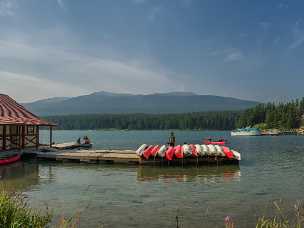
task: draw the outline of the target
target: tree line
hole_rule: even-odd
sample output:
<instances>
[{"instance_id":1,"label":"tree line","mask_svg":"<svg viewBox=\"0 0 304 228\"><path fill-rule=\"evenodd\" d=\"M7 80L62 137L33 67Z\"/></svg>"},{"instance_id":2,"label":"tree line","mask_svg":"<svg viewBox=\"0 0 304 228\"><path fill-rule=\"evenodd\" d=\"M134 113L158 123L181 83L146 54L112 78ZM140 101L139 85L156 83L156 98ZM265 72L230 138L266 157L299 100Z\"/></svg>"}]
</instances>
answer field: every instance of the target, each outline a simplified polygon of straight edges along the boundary
<instances>
[{"instance_id":1,"label":"tree line","mask_svg":"<svg viewBox=\"0 0 304 228\"><path fill-rule=\"evenodd\" d=\"M304 98L300 99L302 100L297 99L286 103L277 103L279 104L274 103L260 104L253 108L248 109L241 114L236 122L236 127L253 126L257 125L262 128L290 129L299 128L303 124L304 106Z\"/></svg>"},{"instance_id":2,"label":"tree line","mask_svg":"<svg viewBox=\"0 0 304 228\"><path fill-rule=\"evenodd\" d=\"M72 115L54 116L44 117L48 120L57 124L59 129L65 129L69 130L76 129L111 129L146 130L157 129L163 130L168 129L198 129L221 130L231 130L237 128L249 126L256 126L262 128L267 128L288 129L299 128L303 123L302 116L304 116L304 97L300 100L296 100L285 103L274 103L260 104L244 111L203 112L178 114L90 114Z\"/></svg>"},{"instance_id":3,"label":"tree line","mask_svg":"<svg viewBox=\"0 0 304 228\"><path fill-rule=\"evenodd\" d=\"M227 130L234 129L237 120L241 112L227 111L225 112L205 112L197 113L175 114L97 114L75 115L53 116L45 117L45 119L57 124L59 129L65 129L69 130L76 129L126 129L130 130L157 129L163 130L166 129L199 129L222 130Z\"/></svg>"}]
</instances>

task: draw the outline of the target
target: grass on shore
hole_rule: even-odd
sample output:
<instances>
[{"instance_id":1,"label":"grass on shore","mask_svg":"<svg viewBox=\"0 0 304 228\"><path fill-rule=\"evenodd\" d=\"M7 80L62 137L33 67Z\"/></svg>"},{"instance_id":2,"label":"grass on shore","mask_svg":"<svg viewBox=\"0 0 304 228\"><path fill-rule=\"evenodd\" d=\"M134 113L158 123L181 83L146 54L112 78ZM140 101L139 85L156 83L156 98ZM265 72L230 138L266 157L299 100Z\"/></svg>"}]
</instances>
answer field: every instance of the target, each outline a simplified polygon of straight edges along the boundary
<instances>
[{"instance_id":1,"label":"grass on shore","mask_svg":"<svg viewBox=\"0 0 304 228\"><path fill-rule=\"evenodd\" d=\"M0 227L18 228L22 228L26 227L35 228L51 227L50 223L53 217L48 211L45 214L39 213L29 208L24 199L21 195L8 193L3 190L0 194ZM304 204L298 201L294 206L293 210L285 211L281 205L280 201L278 202L276 201L273 203L275 211L274 216L268 217L259 217L256 224L256 228L300 228L304 227ZM76 216L68 219L62 216L59 220L57 225L53 225L52 227L59 228L75 228L79 227L79 214ZM236 224L231 217L227 216L224 222L224 228L237 228L237 220ZM180 218L176 217L176 227L178 228L182 227L179 223L179 219Z\"/></svg>"},{"instance_id":2,"label":"grass on shore","mask_svg":"<svg viewBox=\"0 0 304 228\"><path fill-rule=\"evenodd\" d=\"M6 192L0 192L0 227L21 228L27 227L40 228L45 227L51 220L51 214L47 213L43 215L39 213L28 208L23 198L19 195L14 194L10 194Z\"/></svg>"},{"instance_id":3,"label":"grass on shore","mask_svg":"<svg viewBox=\"0 0 304 228\"><path fill-rule=\"evenodd\" d=\"M304 227L304 204L300 202L297 202L294 206L293 211L291 210L284 210L282 206L281 205L282 201L275 201L273 202L274 208L274 215L269 217L264 217L266 216L259 217L255 227L258 228L300 228ZM225 228L237 228L236 224L231 217L227 216L225 219Z\"/></svg>"}]
</instances>

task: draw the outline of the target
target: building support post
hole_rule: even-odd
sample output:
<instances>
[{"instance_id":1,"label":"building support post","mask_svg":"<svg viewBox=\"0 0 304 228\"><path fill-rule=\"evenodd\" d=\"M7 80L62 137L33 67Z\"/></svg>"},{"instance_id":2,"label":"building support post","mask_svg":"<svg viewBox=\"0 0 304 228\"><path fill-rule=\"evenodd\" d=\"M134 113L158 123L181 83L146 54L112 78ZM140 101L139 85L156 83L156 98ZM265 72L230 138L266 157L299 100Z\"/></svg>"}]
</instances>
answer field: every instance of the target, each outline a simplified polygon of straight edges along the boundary
<instances>
[{"instance_id":1,"label":"building support post","mask_svg":"<svg viewBox=\"0 0 304 228\"><path fill-rule=\"evenodd\" d=\"M39 126L36 126L36 148L38 151L39 145L39 140L40 142L39 138L40 134L39 136Z\"/></svg>"},{"instance_id":2,"label":"building support post","mask_svg":"<svg viewBox=\"0 0 304 228\"><path fill-rule=\"evenodd\" d=\"M6 150L6 125L3 125L3 142L2 149L5 150Z\"/></svg>"},{"instance_id":3,"label":"building support post","mask_svg":"<svg viewBox=\"0 0 304 228\"><path fill-rule=\"evenodd\" d=\"M21 127L21 149L24 149L25 145L25 127L27 126L23 125Z\"/></svg>"}]
</instances>

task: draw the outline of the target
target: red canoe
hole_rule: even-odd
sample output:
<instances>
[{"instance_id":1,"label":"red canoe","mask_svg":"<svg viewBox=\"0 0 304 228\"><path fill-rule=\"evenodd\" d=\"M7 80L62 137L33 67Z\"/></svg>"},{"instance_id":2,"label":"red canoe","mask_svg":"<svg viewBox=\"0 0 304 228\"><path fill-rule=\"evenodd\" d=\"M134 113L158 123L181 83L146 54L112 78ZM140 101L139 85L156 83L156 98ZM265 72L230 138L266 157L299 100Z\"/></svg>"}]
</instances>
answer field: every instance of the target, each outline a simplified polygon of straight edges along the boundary
<instances>
[{"instance_id":1,"label":"red canoe","mask_svg":"<svg viewBox=\"0 0 304 228\"><path fill-rule=\"evenodd\" d=\"M224 146L222 147L224 154L225 152L226 157L231 159L232 158L234 157L233 152L231 152L229 148Z\"/></svg>"},{"instance_id":2,"label":"red canoe","mask_svg":"<svg viewBox=\"0 0 304 228\"><path fill-rule=\"evenodd\" d=\"M184 156L182 149L182 147L183 146L179 145L174 147L174 151L176 158L183 158Z\"/></svg>"},{"instance_id":3,"label":"red canoe","mask_svg":"<svg viewBox=\"0 0 304 228\"><path fill-rule=\"evenodd\" d=\"M21 159L21 157L18 153L17 155L12 155L14 156L4 158L0 158L0 165L4 165L9 164L16 162Z\"/></svg>"},{"instance_id":4,"label":"red canoe","mask_svg":"<svg viewBox=\"0 0 304 228\"><path fill-rule=\"evenodd\" d=\"M161 146L158 145L154 146L150 153L150 155L155 157L155 156L159 150L161 148L159 147Z\"/></svg>"},{"instance_id":5,"label":"red canoe","mask_svg":"<svg viewBox=\"0 0 304 228\"><path fill-rule=\"evenodd\" d=\"M151 145L149 146L144 150L143 156L146 160L147 159L150 157L152 149L155 147Z\"/></svg>"},{"instance_id":6,"label":"red canoe","mask_svg":"<svg viewBox=\"0 0 304 228\"><path fill-rule=\"evenodd\" d=\"M199 156L198 155L197 150L196 152L196 147L192 144L188 145L190 146L192 152L192 156L195 157Z\"/></svg>"},{"instance_id":7,"label":"red canoe","mask_svg":"<svg viewBox=\"0 0 304 228\"><path fill-rule=\"evenodd\" d=\"M173 159L174 153L174 147L170 146L167 150L165 154L166 159L170 161Z\"/></svg>"},{"instance_id":8,"label":"red canoe","mask_svg":"<svg viewBox=\"0 0 304 228\"><path fill-rule=\"evenodd\" d=\"M213 141L205 140L204 139L203 144L210 145L223 145L221 146L225 145L226 142L224 141Z\"/></svg>"}]
</instances>

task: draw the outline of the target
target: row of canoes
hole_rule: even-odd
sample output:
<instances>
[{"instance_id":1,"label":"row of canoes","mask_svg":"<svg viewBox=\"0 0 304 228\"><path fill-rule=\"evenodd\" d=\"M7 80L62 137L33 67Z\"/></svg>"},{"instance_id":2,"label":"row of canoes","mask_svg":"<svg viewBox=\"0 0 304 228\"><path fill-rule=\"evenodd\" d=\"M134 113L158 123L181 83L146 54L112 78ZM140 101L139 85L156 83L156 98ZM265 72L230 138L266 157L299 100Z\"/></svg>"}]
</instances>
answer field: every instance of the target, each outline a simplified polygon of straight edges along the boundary
<instances>
[{"instance_id":1,"label":"row of canoes","mask_svg":"<svg viewBox=\"0 0 304 228\"><path fill-rule=\"evenodd\" d=\"M210 145L202 144L203 145L198 144L194 145L195 144L187 144L174 146L158 145L151 145L143 144L137 149L136 153L141 157L145 159L153 158L158 157L164 158L169 161L175 158L179 159L187 157L212 156L223 157L231 159L241 160L241 155L237 151L231 150L227 146L214 145L208 144Z\"/></svg>"}]
</instances>

